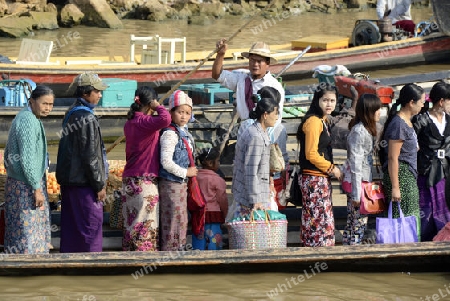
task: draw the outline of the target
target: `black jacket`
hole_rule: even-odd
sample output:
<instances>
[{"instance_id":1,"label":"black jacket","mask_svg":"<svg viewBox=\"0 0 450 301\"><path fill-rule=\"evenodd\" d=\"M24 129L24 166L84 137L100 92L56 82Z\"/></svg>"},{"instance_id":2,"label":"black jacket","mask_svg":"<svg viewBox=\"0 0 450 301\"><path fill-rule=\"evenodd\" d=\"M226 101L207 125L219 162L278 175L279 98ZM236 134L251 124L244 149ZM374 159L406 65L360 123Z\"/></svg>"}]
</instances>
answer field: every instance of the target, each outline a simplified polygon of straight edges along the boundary
<instances>
[{"instance_id":1,"label":"black jacket","mask_svg":"<svg viewBox=\"0 0 450 301\"><path fill-rule=\"evenodd\" d=\"M412 121L417 134L419 146L417 167L419 175L427 176L427 186L431 187L438 183L441 179L449 177L450 159L450 116L445 113L446 123L446 127L442 136L439 132L438 129L431 119L427 112L414 116ZM438 158L438 151L441 150L440 153L444 155L444 158Z\"/></svg>"},{"instance_id":2,"label":"black jacket","mask_svg":"<svg viewBox=\"0 0 450 301\"><path fill-rule=\"evenodd\" d=\"M57 159L56 174L57 181L60 185L67 186L90 186L96 192L102 191L106 184L106 179L107 167L103 155L106 154L103 143L99 124L96 116L87 110L77 110L71 114L62 130L60 139ZM71 108L75 106L85 106L78 100Z\"/></svg>"}]
</instances>

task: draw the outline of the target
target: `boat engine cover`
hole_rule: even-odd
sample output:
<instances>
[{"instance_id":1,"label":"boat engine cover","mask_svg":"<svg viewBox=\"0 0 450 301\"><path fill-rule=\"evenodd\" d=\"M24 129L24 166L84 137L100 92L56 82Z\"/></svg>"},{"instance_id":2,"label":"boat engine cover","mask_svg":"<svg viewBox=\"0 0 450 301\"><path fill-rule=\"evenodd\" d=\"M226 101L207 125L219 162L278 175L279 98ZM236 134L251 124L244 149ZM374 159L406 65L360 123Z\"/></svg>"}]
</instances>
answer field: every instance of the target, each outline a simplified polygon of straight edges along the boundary
<instances>
[{"instance_id":1,"label":"boat engine cover","mask_svg":"<svg viewBox=\"0 0 450 301\"><path fill-rule=\"evenodd\" d=\"M338 89L340 95L348 98L352 98L352 94L350 88L352 85L356 89L359 95L366 94L364 93L377 95L380 99L383 105L388 105L392 103L394 96L394 89L390 86L385 85L381 85L377 82L369 79L359 79L351 77L343 76L335 76L335 84Z\"/></svg>"},{"instance_id":2,"label":"boat engine cover","mask_svg":"<svg viewBox=\"0 0 450 301\"><path fill-rule=\"evenodd\" d=\"M370 45L380 43L381 39L381 35L376 21L368 20L358 20L355 25L352 35L352 39L351 39L353 46Z\"/></svg>"}]
</instances>

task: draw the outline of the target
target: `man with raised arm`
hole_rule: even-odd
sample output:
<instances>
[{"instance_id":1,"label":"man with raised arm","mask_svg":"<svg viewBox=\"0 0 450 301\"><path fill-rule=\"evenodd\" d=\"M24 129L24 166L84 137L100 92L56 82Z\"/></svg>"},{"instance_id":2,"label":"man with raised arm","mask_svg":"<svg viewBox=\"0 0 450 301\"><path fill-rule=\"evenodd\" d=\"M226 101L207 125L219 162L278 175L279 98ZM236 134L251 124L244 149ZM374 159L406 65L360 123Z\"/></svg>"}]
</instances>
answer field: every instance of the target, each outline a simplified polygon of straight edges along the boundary
<instances>
[{"instance_id":1,"label":"man with raised arm","mask_svg":"<svg viewBox=\"0 0 450 301\"><path fill-rule=\"evenodd\" d=\"M223 70L223 62L227 48L226 39L221 39L216 43L217 53L212 69L212 77L227 88L236 92L236 96L235 103L237 112L242 121L248 119L249 113L255 106L253 100L253 96L263 87L267 86L272 87L278 90L281 96L279 104L279 110L280 114L275 126L281 123L283 109L283 105L285 100L285 92L279 81L269 72L269 65L276 63L276 59L271 54L269 45L263 42L254 42L248 52L242 52L242 56L249 59L249 72L234 72ZM241 123L238 135L249 125ZM272 131L269 128L269 133Z\"/></svg>"}]
</instances>

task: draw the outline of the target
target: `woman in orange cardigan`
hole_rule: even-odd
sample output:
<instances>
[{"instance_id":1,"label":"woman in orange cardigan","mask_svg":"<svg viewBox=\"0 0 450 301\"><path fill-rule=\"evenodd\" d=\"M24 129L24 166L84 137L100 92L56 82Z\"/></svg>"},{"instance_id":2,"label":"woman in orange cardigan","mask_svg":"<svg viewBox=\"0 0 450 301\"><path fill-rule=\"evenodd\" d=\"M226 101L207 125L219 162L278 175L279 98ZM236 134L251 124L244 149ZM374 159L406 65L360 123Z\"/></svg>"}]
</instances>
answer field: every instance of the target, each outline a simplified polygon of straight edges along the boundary
<instances>
[{"instance_id":1,"label":"woman in orange cardigan","mask_svg":"<svg viewBox=\"0 0 450 301\"><path fill-rule=\"evenodd\" d=\"M321 83L316 89L310 106L297 131L297 138L300 144L299 161L302 175L299 179L299 184L302 191L302 222L301 241L303 245L308 247L325 246L334 246L335 242L334 225L334 218L332 208L332 196L331 176L341 179L341 174L340 169L333 164L330 130L327 120L327 115L329 115L335 110L338 93L336 87L330 85L326 83Z\"/></svg>"}]
</instances>

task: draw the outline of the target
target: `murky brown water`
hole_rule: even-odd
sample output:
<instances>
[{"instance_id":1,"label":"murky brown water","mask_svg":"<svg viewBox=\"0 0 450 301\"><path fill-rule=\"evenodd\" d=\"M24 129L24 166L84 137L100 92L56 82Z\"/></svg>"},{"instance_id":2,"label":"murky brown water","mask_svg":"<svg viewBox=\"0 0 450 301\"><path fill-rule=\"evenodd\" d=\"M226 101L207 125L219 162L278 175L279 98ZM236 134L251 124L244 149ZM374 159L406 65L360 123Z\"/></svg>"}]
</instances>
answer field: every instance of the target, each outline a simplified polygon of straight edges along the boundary
<instances>
[{"instance_id":1,"label":"murky brown water","mask_svg":"<svg viewBox=\"0 0 450 301\"><path fill-rule=\"evenodd\" d=\"M0 278L1 300L16 301L51 301L55 300L74 301L126 300L141 301L164 301L168 300L185 301L239 301L274 300L278 301L299 300L303 301L318 300L346 301L350 300L375 301L450 300L450 274L410 274L406 272L401 272L389 274L320 273L303 282L295 281L295 278L304 272L300 270L298 274L282 274L192 275L148 275L136 280L131 275L100 277L78 277L50 276L15 278Z\"/></svg>"},{"instance_id":2,"label":"murky brown water","mask_svg":"<svg viewBox=\"0 0 450 301\"><path fill-rule=\"evenodd\" d=\"M53 41L55 46L51 56L72 56L129 55L129 45L130 33L139 36L153 36L157 34L163 37L187 37L187 51L197 51L206 50L207 54L214 49L216 41L221 37L229 37L248 20L236 16L214 21L211 25L187 25L186 21L175 21L158 23L140 20L123 20L124 29L116 30L79 26L72 28L63 28L53 31L36 31L33 38ZM359 12L339 12L331 14L317 13L307 13L296 15L279 16L272 19L263 19L257 17L233 39L229 47L238 48L249 48L252 41L263 40L270 44L282 44L289 43L295 39L316 34L326 34L342 36L351 36L355 21L359 19L376 19L375 8ZM0 55L17 57L20 47L21 39L0 38ZM432 15L431 8L412 9L412 15L415 20L422 21L428 20ZM70 38L74 32L78 32L79 38ZM261 31L255 30L260 27Z\"/></svg>"},{"instance_id":3,"label":"murky brown water","mask_svg":"<svg viewBox=\"0 0 450 301\"><path fill-rule=\"evenodd\" d=\"M147 275L137 280L130 275L120 276L83 276L79 277L57 276L33 277L0 277L1 300L74 300L83 301L106 300L233 300L393 300L450 300L450 273L408 274L406 270L387 274L329 273L323 272L300 284L288 283L289 278L298 276L293 274L182 275ZM187 25L184 21L158 23L129 20L124 21L125 28L121 30L114 30L85 27L79 27L54 31L37 31L34 38L54 41L57 46L52 52L52 56L129 55L129 35L148 36L158 34L165 37L174 37L187 36L187 51L200 50L212 51L217 38L229 36L246 21L236 17L219 20L208 26ZM350 36L356 19L372 19L376 17L375 9L362 12L352 12L331 14L311 13L286 18L269 24L267 20L257 19L234 39L230 46L248 48L251 41L264 40L271 44L289 43L293 39L314 34L328 34ZM373 78L449 69L448 64L440 65L424 65L393 70L374 70L369 74ZM0 38L0 54L8 56L17 56L20 46L20 40ZM432 14L431 9L413 9L413 19L418 20L427 20ZM110 159L123 159L124 150L121 144L109 155ZM79 32L80 39L69 39L70 33ZM253 33L255 26L261 26L264 30L258 34ZM56 157L56 150L50 152Z\"/></svg>"}]
</instances>

